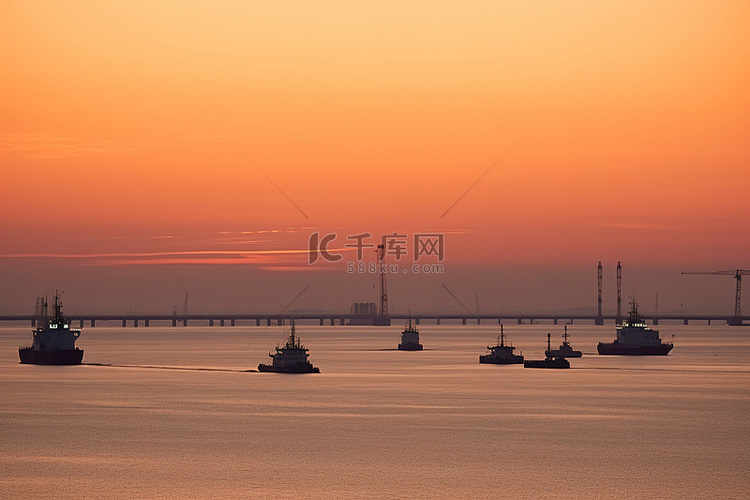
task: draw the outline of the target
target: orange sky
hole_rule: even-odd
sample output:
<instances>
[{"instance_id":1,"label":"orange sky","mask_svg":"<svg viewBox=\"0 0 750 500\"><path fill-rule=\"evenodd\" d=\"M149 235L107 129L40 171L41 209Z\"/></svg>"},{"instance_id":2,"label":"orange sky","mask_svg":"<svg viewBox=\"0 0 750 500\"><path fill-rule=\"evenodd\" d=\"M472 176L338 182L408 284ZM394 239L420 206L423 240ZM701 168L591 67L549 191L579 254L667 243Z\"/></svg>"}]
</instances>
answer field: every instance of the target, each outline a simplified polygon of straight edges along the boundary
<instances>
[{"instance_id":1,"label":"orange sky","mask_svg":"<svg viewBox=\"0 0 750 500\"><path fill-rule=\"evenodd\" d=\"M745 198L750 174L750 9L747 2L634 1L630 2L548 1L498 2L472 1L322 2L185 1L40 1L11 1L0 4L0 167L2 174L0 268L50 259L26 254L85 255L64 261L103 266L98 254L179 253L174 262L195 262L186 252L273 251L241 262L244 267L309 270L303 253L272 253L303 250L312 230L338 234L449 231L447 264L456 269L474 266L593 266L599 260L712 269L748 267L750 207ZM511 150L441 219L441 215L512 145ZM309 217L305 218L244 155L243 151ZM211 254L205 265L238 261ZM135 266L150 259L125 257L121 261Z\"/></svg>"}]
</instances>

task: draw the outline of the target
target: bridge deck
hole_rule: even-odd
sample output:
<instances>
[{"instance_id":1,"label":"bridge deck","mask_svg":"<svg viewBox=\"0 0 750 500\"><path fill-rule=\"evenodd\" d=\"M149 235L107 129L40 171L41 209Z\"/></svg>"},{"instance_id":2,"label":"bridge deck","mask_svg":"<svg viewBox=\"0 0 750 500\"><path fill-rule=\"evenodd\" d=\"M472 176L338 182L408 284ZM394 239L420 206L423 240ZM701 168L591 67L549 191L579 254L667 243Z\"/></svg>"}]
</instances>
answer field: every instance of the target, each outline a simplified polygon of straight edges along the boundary
<instances>
[{"instance_id":1,"label":"bridge deck","mask_svg":"<svg viewBox=\"0 0 750 500\"><path fill-rule=\"evenodd\" d=\"M258 324L284 324L292 320L298 321L307 320L319 321L320 324L347 324L351 322L363 324L376 318L372 316L328 313L310 314L285 313L279 314L269 313L235 314L194 314L184 315L162 314L91 314L67 316L71 323L89 324L94 327L97 322L120 322L124 327L128 324L149 326L152 321L168 321L174 326L179 324L184 325L190 322L208 322L211 327L217 323L221 326L229 325L234 326L239 321L249 321ZM500 323L504 321L529 322L551 321L555 324L561 321L579 321L592 322L596 324L613 323L617 320L615 315L590 315L559 313L536 314L532 313L494 313L492 314L430 314L392 315L388 318L393 324L405 321L410 317L419 323L423 321L434 322L438 324L442 321L459 321L464 324L471 323ZM730 315L694 315L646 314L644 319L656 325L661 321L682 321L685 325L692 321L738 325L750 321L750 317L737 317ZM0 315L0 322L21 322L34 323L37 318L33 315L7 315Z\"/></svg>"}]
</instances>

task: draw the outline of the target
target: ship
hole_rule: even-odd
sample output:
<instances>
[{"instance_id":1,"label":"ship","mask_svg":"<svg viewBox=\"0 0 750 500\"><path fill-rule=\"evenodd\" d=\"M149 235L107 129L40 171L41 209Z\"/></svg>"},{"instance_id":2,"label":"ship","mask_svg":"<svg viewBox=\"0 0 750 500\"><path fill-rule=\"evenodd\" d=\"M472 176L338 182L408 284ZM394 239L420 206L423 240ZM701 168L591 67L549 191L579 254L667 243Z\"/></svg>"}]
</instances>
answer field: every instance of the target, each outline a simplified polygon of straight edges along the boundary
<instances>
[{"instance_id":1,"label":"ship","mask_svg":"<svg viewBox=\"0 0 750 500\"><path fill-rule=\"evenodd\" d=\"M398 346L398 350L414 351L423 350L423 345L419 343L419 333L410 316L408 322L405 326L405 328L402 332L401 337L401 342Z\"/></svg>"},{"instance_id":2,"label":"ship","mask_svg":"<svg viewBox=\"0 0 750 500\"><path fill-rule=\"evenodd\" d=\"M300 339L295 333L295 326L292 320L291 327L291 332L289 337L283 346L278 346L268 354L272 359L272 365L258 364L258 371L263 372L296 373L319 373L319 368L312 365L308 360L308 349L303 346Z\"/></svg>"},{"instance_id":3,"label":"ship","mask_svg":"<svg viewBox=\"0 0 750 500\"><path fill-rule=\"evenodd\" d=\"M617 337L612 343L598 343L597 348L599 355L667 355L673 347L673 343L663 343L659 336L659 331L649 328L643 317L638 311L637 303L634 298L631 302L631 308L628 319L625 323L616 326Z\"/></svg>"},{"instance_id":4,"label":"ship","mask_svg":"<svg viewBox=\"0 0 750 500\"><path fill-rule=\"evenodd\" d=\"M568 340L569 336L567 332L567 323L564 327L563 342L558 349L545 351L545 355L551 357L560 357L564 358L577 357L582 357L582 352L573 349Z\"/></svg>"},{"instance_id":5,"label":"ship","mask_svg":"<svg viewBox=\"0 0 750 500\"><path fill-rule=\"evenodd\" d=\"M546 358L542 360L524 360L524 368L544 368L563 369L570 368L569 362L563 357L553 357L548 354L551 352L551 334L547 333L547 352L545 350Z\"/></svg>"},{"instance_id":6,"label":"ship","mask_svg":"<svg viewBox=\"0 0 750 500\"><path fill-rule=\"evenodd\" d=\"M48 305L46 299L41 305L41 314L38 320L41 324L33 332L33 343L31 347L19 348L20 363L25 364L54 365L76 365L81 364L84 352L82 349L75 347L75 343L81 333L81 329L71 328L69 321L65 318L62 312L62 301L56 291L54 302L54 315L49 319L47 312Z\"/></svg>"},{"instance_id":7,"label":"ship","mask_svg":"<svg viewBox=\"0 0 750 500\"><path fill-rule=\"evenodd\" d=\"M505 344L504 339L503 324L500 325L501 332L496 345L487 346L488 352L489 353L479 356L479 363L502 364L521 364L524 360L523 356L514 354L515 347Z\"/></svg>"}]
</instances>

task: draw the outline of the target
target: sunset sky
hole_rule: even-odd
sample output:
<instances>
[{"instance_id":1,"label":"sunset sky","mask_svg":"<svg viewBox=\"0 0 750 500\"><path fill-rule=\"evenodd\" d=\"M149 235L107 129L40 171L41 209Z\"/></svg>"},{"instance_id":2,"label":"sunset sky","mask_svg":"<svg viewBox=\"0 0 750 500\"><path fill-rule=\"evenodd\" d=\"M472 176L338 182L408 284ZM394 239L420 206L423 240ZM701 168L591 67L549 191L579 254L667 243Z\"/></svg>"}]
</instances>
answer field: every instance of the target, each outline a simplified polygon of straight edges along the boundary
<instances>
[{"instance_id":1,"label":"sunset sky","mask_svg":"<svg viewBox=\"0 0 750 500\"><path fill-rule=\"evenodd\" d=\"M750 224L750 3L743 1L287 1L8 1L0 3L0 168L3 190L0 200L0 312L32 312L35 297L62 288L73 311L169 311L189 293L194 311L278 310L309 284L295 308L347 310L352 301L375 301L372 276L347 274L346 263L355 259L350 248L339 263L308 265L307 246L310 233L338 233L335 248L343 248L347 235L425 232L446 234L444 275L398 275L391 280L391 301L396 310L462 309L441 287L445 284L473 308L477 296L484 310L553 310L596 305L596 262L605 264L607 308L612 309L615 262L623 261L625 292L640 294L652 309L658 291L660 309L733 313L734 281L728 277L683 277L679 272L749 268Z\"/></svg>"}]
</instances>

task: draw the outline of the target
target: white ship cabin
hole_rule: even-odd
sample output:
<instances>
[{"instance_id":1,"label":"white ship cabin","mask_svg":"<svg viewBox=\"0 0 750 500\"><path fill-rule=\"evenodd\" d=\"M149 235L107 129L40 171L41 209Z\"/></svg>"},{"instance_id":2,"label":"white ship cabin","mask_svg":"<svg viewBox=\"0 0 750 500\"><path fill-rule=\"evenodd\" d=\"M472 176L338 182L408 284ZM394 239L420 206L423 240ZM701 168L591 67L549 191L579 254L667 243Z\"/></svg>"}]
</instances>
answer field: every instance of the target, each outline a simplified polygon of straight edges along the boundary
<instances>
[{"instance_id":1,"label":"white ship cabin","mask_svg":"<svg viewBox=\"0 0 750 500\"><path fill-rule=\"evenodd\" d=\"M308 354L307 349L301 348L277 348L277 353L272 354L273 362L273 366L278 367L282 367L293 366L299 363L307 363Z\"/></svg>"},{"instance_id":2,"label":"white ship cabin","mask_svg":"<svg viewBox=\"0 0 750 500\"><path fill-rule=\"evenodd\" d=\"M415 331L403 331L402 334L402 344L419 344L419 333Z\"/></svg>"},{"instance_id":3,"label":"white ship cabin","mask_svg":"<svg viewBox=\"0 0 750 500\"><path fill-rule=\"evenodd\" d=\"M47 328L39 328L33 332L33 349L38 350L75 350L75 342L81 333L81 329L72 329L68 323L50 323Z\"/></svg>"},{"instance_id":4,"label":"white ship cabin","mask_svg":"<svg viewBox=\"0 0 750 500\"><path fill-rule=\"evenodd\" d=\"M617 343L626 345L655 346L661 345L661 341L659 337L659 332L651 329L644 323L628 323L630 324L619 326L617 328Z\"/></svg>"},{"instance_id":5,"label":"white ship cabin","mask_svg":"<svg viewBox=\"0 0 750 500\"><path fill-rule=\"evenodd\" d=\"M512 346L508 345L498 345L500 344L492 346L488 346L488 349L494 354L512 354L512 352L516 349Z\"/></svg>"}]
</instances>

